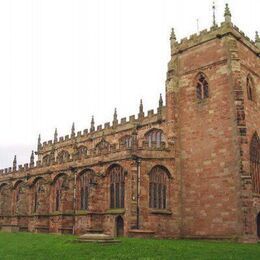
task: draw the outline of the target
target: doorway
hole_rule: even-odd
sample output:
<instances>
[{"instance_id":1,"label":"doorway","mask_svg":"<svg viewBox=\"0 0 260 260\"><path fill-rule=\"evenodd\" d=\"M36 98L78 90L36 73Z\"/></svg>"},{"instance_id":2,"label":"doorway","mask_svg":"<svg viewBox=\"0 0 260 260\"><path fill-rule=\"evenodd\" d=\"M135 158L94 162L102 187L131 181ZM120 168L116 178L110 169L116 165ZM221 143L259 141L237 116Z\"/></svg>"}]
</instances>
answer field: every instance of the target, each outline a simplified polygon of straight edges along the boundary
<instances>
[{"instance_id":1,"label":"doorway","mask_svg":"<svg viewBox=\"0 0 260 260\"><path fill-rule=\"evenodd\" d=\"M117 216L116 219L116 236L119 237L124 235L124 221L122 217L121 216Z\"/></svg>"},{"instance_id":2,"label":"doorway","mask_svg":"<svg viewBox=\"0 0 260 260\"><path fill-rule=\"evenodd\" d=\"M257 229L257 235L260 240L260 212L259 212L256 219Z\"/></svg>"}]
</instances>

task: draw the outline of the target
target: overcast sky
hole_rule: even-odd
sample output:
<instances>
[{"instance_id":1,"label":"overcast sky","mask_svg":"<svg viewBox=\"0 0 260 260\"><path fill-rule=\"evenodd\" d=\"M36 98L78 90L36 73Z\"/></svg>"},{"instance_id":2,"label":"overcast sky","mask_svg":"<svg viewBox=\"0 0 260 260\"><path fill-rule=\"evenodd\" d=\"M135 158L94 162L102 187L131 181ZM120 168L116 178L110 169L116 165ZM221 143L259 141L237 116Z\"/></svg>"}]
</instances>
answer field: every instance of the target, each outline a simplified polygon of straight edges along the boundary
<instances>
[{"instance_id":1,"label":"overcast sky","mask_svg":"<svg viewBox=\"0 0 260 260\"><path fill-rule=\"evenodd\" d=\"M72 122L76 123L76 131L89 128L91 115L95 115L96 124L101 124L112 120L114 107L118 107L119 118L138 113L139 98L143 98L145 111L157 107L159 94L163 93L168 61L170 57L169 37L171 28L174 26L178 40L197 32L197 19L199 19L199 30L212 26L212 1L206 0L100 0L1 0L0 4L0 106L0 168L11 166L14 154L17 154L18 164L29 162L31 150L36 148L38 133L42 134L42 140L51 140L56 126L60 136L70 133ZM229 0L233 22L243 30L250 38L254 39L255 31L259 30L260 20L259 16L260 0ZM217 22L223 21L225 0L216 0L216 12Z\"/></svg>"}]
</instances>

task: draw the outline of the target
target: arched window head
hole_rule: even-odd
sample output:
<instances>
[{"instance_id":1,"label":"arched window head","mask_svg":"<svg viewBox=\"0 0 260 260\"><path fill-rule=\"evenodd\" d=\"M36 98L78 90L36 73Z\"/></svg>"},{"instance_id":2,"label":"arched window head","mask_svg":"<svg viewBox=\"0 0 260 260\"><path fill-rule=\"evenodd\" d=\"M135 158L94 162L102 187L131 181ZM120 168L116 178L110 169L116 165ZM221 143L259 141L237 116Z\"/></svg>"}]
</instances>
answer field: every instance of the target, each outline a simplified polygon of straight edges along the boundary
<instances>
[{"instance_id":1,"label":"arched window head","mask_svg":"<svg viewBox=\"0 0 260 260\"><path fill-rule=\"evenodd\" d=\"M255 133L252 138L250 145L250 172L252 180L253 192L260 194L260 141L258 136L257 133Z\"/></svg>"},{"instance_id":2,"label":"arched window head","mask_svg":"<svg viewBox=\"0 0 260 260\"><path fill-rule=\"evenodd\" d=\"M147 133L145 137L146 137L146 141L148 145L149 148L162 148L164 144L164 138L163 131L159 129L153 129Z\"/></svg>"},{"instance_id":3,"label":"arched window head","mask_svg":"<svg viewBox=\"0 0 260 260\"><path fill-rule=\"evenodd\" d=\"M110 185L110 208L124 208L125 185L125 176L123 168L119 165L114 165L109 169Z\"/></svg>"},{"instance_id":4,"label":"arched window head","mask_svg":"<svg viewBox=\"0 0 260 260\"><path fill-rule=\"evenodd\" d=\"M79 158L83 158L83 157L87 156L87 147L85 146L80 146L78 150Z\"/></svg>"},{"instance_id":5,"label":"arched window head","mask_svg":"<svg viewBox=\"0 0 260 260\"><path fill-rule=\"evenodd\" d=\"M196 86L196 95L198 100L203 100L209 97L209 88L207 80L204 74L203 73L199 73L197 77Z\"/></svg>"},{"instance_id":6,"label":"arched window head","mask_svg":"<svg viewBox=\"0 0 260 260\"><path fill-rule=\"evenodd\" d=\"M166 209L167 205L167 188L169 180L169 174L167 170L163 167L159 166L154 166L149 174L149 207L155 209Z\"/></svg>"},{"instance_id":7,"label":"arched window head","mask_svg":"<svg viewBox=\"0 0 260 260\"><path fill-rule=\"evenodd\" d=\"M46 192L44 185L44 180L42 179L38 179L34 185L34 201L33 210L34 212L38 212L38 211L42 205L40 205L46 202L42 200L46 198L42 198L44 193Z\"/></svg>"},{"instance_id":8,"label":"arched window head","mask_svg":"<svg viewBox=\"0 0 260 260\"><path fill-rule=\"evenodd\" d=\"M70 159L70 155L68 151L62 151L58 154L57 159L58 163L61 163L66 162Z\"/></svg>"},{"instance_id":9,"label":"arched window head","mask_svg":"<svg viewBox=\"0 0 260 260\"><path fill-rule=\"evenodd\" d=\"M110 148L110 144L102 137L101 141L96 145L96 151L98 154L101 153L105 153L109 152Z\"/></svg>"},{"instance_id":10,"label":"arched window head","mask_svg":"<svg viewBox=\"0 0 260 260\"><path fill-rule=\"evenodd\" d=\"M120 145L121 147L129 149L132 148L133 143L133 139L132 136L128 135L123 137L120 139Z\"/></svg>"},{"instance_id":11,"label":"arched window head","mask_svg":"<svg viewBox=\"0 0 260 260\"><path fill-rule=\"evenodd\" d=\"M253 101L255 101L255 91L253 81L251 75L248 75L247 77L246 84L247 88L247 92L248 100Z\"/></svg>"},{"instance_id":12,"label":"arched window head","mask_svg":"<svg viewBox=\"0 0 260 260\"><path fill-rule=\"evenodd\" d=\"M50 163L50 155L45 155L42 160L42 164L45 166L49 165Z\"/></svg>"},{"instance_id":13,"label":"arched window head","mask_svg":"<svg viewBox=\"0 0 260 260\"><path fill-rule=\"evenodd\" d=\"M88 169L88 170L83 171L80 175L78 179L78 184L80 196L80 201L79 206L81 210L87 210L89 206L89 197L91 184L93 183L94 173L93 171Z\"/></svg>"},{"instance_id":14,"label":"arched window head","mask_svg":"<svg viewBox=\"0 0 260 260\"><path fill-rule=\"evenodd\" d=\"M66 176L62 175L56 179L55 186L55 211L61 211L62 209L62 205L63 195L65 192L65 190L68 190L69 186L68 180Z\"/></svg>"}]
</instances>

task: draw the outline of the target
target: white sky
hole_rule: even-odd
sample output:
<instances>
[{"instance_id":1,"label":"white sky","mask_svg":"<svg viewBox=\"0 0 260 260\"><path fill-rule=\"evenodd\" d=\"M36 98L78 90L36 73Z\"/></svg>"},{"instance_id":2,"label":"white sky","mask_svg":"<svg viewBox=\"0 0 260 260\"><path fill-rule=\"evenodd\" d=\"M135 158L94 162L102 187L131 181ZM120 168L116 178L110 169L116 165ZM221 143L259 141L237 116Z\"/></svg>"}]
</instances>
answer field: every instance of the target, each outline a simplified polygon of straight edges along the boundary
<instances>
[{"instance_id":1,"label":"white sky","mask_svg":"<svg viewBox=\"0 0 260 260\"><path fill-rule=\"evenodd\" d=\"M174 26L178 40L196 32L198 17L200 30L211 27L212 21L212 0L206 0L100 0L0 0L0 112L0 168L11 166L14 154L17 154L18 164L28 162L31 150L36 148L38 133L42 134L42 140L53 139L54 128L57 127L60 136L70 133L72 122L75 121L77 131L89 128L91 115L95 115L96 126L112 120L114 108L117 107L119 118L138 113L139 99L143 98L145 111L157 107L159 94L164 92L164 85L170 53L169 41L170 29ZM233 22L254 40L255 31L259 29L260 0L229 0ZM223 22L224 5L225 0L216 0L216 12L217 22Z\"/></svg>"}]
</instances>

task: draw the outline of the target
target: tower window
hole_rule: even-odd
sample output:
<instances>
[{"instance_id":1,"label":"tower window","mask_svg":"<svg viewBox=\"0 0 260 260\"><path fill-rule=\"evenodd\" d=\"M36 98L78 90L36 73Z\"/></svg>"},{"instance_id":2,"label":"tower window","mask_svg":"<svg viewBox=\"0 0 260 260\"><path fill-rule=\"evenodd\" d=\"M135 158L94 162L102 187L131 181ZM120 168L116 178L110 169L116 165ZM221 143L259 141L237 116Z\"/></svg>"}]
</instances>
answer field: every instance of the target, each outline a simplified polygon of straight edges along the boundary
<instances>
[{"instance_id":1,"label":"tower window","mask_svg":"<svg viewBox=\"0 0 260 260\"><path fill-rule=\"evenodd\" d=\"M196 94L198 100L202 100L208 98L209 96L209 90L208 83L204 74L203 73L199 73L198 77L197 77Z\"/></svg>"},{"instance_id":2,"label":"tower window","mask_svg":"<svg viewBox=\"0 0 260 260\"><path fill-rule=\"evenodd\" d=\"M254 192L259 194L260 192L260 141L258 136L257 133L255 133L252 138L250 146L250 174L251 174L253 190Z\"/></svg>"},{"instance_id":3,"label":"tower window","mask_svg":"<svg viewBox=\"0 0 260 260\"><path fill-rule=\"evenodd\" d=\"M254 93L255 95L254 91L254 87L252 77L249 75L248 74L246 83L247 87L247 92L248 100L252 101L256 100L254 98Z\"/></svg>"}]
</instances>

